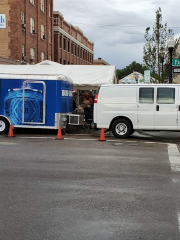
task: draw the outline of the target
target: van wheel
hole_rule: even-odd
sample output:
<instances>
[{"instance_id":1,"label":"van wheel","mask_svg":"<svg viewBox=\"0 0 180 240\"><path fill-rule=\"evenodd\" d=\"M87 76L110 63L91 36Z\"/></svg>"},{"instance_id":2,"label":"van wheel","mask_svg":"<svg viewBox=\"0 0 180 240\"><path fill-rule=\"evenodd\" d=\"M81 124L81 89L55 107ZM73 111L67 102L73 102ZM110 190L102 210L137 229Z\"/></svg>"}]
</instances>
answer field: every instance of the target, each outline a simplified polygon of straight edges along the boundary
<instances>
[{"instance_id":1,"label":"van wheel","mask_svg":"<svg viewBox=\"0 0 180 240\"><path fill-rule=\"evenodd\" d=\"M113 135L117 138L125 138L131 135L133 130L133 129L130 122L127 120L123 119L119 119L115 121L112 125L112 131Z\"/></svg>"},{"instance_id":2,"label":"van wheel","mask_svg":"<svg viewBox=\"0 0 180 240\"><path fill-rule=\"evenodd\" d=\"M0 117L0 134L7 133L9 129L9 122L7 121L8 120L2 117Z\"/></svg>"}]
</instances>

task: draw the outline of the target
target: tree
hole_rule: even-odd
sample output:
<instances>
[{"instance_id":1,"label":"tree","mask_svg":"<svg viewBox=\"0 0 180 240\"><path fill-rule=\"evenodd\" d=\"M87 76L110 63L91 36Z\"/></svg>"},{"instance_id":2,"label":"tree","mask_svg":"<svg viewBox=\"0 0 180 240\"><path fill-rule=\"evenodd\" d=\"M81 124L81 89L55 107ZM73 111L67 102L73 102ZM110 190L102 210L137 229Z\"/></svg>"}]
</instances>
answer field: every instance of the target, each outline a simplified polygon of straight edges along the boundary
<instances>
[{"instance_id":1,"label":"tree","mask_svg":"<svg viewBox=\"0 0 180 240\"><path fill-rule=\"evenodd\" d=\"M117 73L118 79L121 79L127 76L135 71L136 71L140 73L144 74L144 70L147 70L147 68L141 64L136 62L137 61L133 61L130 65L126 66L125 68L120 70L121 69L117 69Z\"/></svg>"},{"instance_id":2,"label":"tree","mask_svg":"<svg viewBox=\"0 0 180 240\"><path fill-rule=\"evenodd\" d=\"M167 46L167 39L174 35L172 29L167 29L167 24L166 22L163 26L162 21L162 12L160 7L156 12L156 20L155 24L152 29L152 33L150 33L150 27L147 27L145 33L145 38L146 42L143 48L143 60L145 65L151 72L151 76L157 79L162 82L163 82L165 77L167 77L168 70L169 66L169 54ZM178 44L178 39L175 39L176 43L173 53L174 58L176 55L176 51Z\"/></svg>"}]
</instances>

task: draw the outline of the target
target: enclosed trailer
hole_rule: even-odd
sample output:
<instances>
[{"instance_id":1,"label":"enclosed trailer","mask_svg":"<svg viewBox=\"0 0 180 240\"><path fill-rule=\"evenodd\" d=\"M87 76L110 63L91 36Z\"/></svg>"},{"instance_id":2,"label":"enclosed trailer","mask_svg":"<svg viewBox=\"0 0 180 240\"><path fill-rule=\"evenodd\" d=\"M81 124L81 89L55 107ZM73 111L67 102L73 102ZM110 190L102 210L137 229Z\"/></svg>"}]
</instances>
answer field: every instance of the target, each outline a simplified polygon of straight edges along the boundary
<instances>
[{"instance_id":1,"label":"enclosed trailer","mask_svg":"<svg viewBox=\"0 0 180 240\"><path fill-rule=\"evenodd\" d=\"M64 75L39 75L27 74L29 75L21 74L0 74L0 133L8 132L9 124L12 124L14 128L36 128L57 129L60 127L65 128L68 120L69 124L71 119L74 119L72 115L73 105L73 81L68 77ZM77 115L75 124L80 121Z\"/></svg>"}]
</instances>

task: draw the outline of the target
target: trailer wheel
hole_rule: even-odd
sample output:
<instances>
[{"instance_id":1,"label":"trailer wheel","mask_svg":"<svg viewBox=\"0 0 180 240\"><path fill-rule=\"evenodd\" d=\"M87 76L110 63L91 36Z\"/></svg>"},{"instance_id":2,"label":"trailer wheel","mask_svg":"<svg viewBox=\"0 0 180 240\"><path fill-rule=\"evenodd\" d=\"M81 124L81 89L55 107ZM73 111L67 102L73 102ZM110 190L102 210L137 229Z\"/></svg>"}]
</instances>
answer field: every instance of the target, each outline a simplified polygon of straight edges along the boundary
<instances>
[{"instance_id":1,"label":"trailer wheel","mask_svg":"<svg viewBox=\"0 0 180 240\"><path fill-rule=\"evenodd\" d=\"M131 135L133 131L132 125L131 124L128 120L124 119L117 119L112 125L112 131L113 135L117 138L125 138Z\"/></svg>"},{"instance_id":2,"label":"trailer wheel","mask_svg":"<svg viewBox=\"0 0 180 240\"><path fill-rule=\"evenodd\" d=\"M3 134L8 132L9 128L9 122L7 121L8 120L3 117L0 117L0 134Z\"/></svg>"}]
</instances>

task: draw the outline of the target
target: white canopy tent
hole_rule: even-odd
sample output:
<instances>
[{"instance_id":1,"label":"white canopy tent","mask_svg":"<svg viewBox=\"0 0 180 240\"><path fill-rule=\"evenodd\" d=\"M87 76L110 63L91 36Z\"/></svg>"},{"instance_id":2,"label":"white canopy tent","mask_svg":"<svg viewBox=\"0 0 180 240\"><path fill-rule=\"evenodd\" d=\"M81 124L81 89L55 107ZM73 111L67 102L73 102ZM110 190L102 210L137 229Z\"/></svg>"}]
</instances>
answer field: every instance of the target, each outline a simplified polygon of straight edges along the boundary
<instances>
[{"instance_id":1,"label":"white canopy tent","mask_svg":"<svg viewBox=\"0 0 180 240\"><path fill-rule=\"evenodd\" d=\"M115 66L111 66L107 65L103 66L95 65L63 65L53 62L49 61L45 61L35 65L0 65L0 73L3 74L23 74L30 75L28 74L47 75L58 75L63 74L61 75L69 76L73 81L74 89L83 90L96 90L100 85L107 84L113 84L117 83L116 70Z\"/></svg>"}]
</instances>

